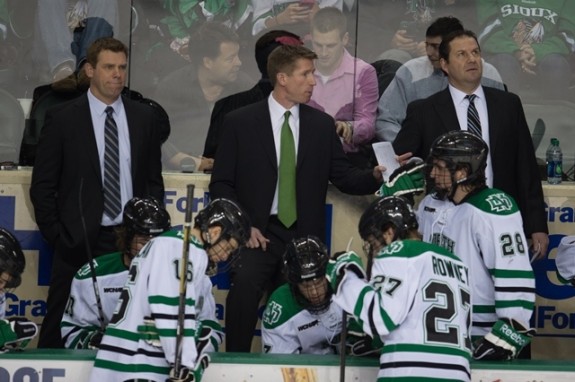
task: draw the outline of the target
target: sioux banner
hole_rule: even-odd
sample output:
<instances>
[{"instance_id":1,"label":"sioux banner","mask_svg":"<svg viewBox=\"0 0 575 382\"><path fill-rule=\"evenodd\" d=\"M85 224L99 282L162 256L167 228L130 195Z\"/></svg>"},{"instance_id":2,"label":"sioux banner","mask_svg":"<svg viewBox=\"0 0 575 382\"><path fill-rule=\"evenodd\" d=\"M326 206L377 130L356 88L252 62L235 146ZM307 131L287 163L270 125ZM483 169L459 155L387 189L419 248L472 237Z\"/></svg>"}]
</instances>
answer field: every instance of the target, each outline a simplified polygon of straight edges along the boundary
<instances>
[{"instance_id":1,"label":"sioux banner","mask_svg":"<svg viewBox=\"0 0 575 382\"><path fill-rule=\"evenodd\" d=\"M557 246L564 235L575 235L575 183L565 183L558 185L544 185L550 236L549 252L544 259L532 262L536 277L537 299L531 325L538 330L532 348L533 359L572 359L575 352L575 287L562 285L557 278L554 258ZM32 205L29 198L30 170L0 171L0 225L14 232L23 245L27 262L22 285L13 293L7 294L7 316L25 316L40 324L46 312L46 301L51 267L52 251L45 243L34 221ZM348 245L360 255L362 242L357 232L357 223L362 212L374 197L370 196L361 197L345 195L330 186L325 210L327 223L326 234L328 247L333 251L345 250ZM200 210L209 202L209 175L200 174L163 173L166 188L165 203L174 226L179 226L183 223L186 204L186 184L195 183L193 212ZM229 282L225 274L219 274L212 279L217 307L217 314L224 327L225 298L229 287ZM255 339L252 350L256 352L260 351L259 337Z\"/></svg>"}]
</instances>

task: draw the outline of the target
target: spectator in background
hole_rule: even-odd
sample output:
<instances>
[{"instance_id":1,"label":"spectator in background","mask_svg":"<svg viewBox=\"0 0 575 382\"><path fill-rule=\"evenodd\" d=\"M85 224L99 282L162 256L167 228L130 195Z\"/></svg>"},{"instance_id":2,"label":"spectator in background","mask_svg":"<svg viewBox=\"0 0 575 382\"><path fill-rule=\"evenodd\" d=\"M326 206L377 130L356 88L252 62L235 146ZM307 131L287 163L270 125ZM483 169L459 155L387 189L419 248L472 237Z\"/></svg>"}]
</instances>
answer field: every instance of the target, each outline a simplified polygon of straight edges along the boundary
<instances>
[{"instance_id":1,"label":"spectator in background","mask_svg":"<svg viewBox=\"0 0 575 382\"><path fill-rule=\"evenodd\" d=\"M61 333L66 348L73 349L90 349L99 348L100 342L104 333L102 329L106 327L112 317L124 286L128 278L128 270L133 259L151 238L157 236L170 229L170 216L161 203L152 198L146 198L134 197L126 204L123 211L123 225L116 230L118 250L93 260L93 268L87 263L79 269L72 282L71 291L61 325ZM95 295L93 277L97 277L98 283L99 297ZM92 268L95 274L92 276Z\"/></svg>"},{"instance_id":2,"label":"spectator in background","mask_svg":"<svg viewBox=\"0 0 575 382\"><path fill-rule=\"evenodd\" d=\"M352 163L359 167L365 168L370 167L369 156L360 151L359 146L368 143L373 139L375 132L375 122L378 97L378 80L374 67L360 59L353 57L345 48L349 40L346 18L341 11L333 7L327 7L319 10L312 19L311 28L311 34L313 49L318 57L315 62L315 74L316 84L311 99L308 104L331 115L335 121L335 128L343 143L344 151Z\"/></svg>"},{"instance_id":3,"label":"spectator in background","mask_svg":"<svg viewBox=\"0 0 575 382\"><path fill-rule=\"evenodd\" d=\"M442 16L452 15L461 19L472 31L476 25L475 9L474 8L475 0L384 0L377 3L376 12L379 12L380 18L375 20L391 30L391 36L384 34L382 40L391 45L391 49L384 51L378 59L391 59L404 63L413 58L426 55L426 48L425 41L419 40L433 19Z\"/></svg>"},{"instance_id":4,"label":"spectator in background","mask_svg":"<svg viewBox=\"0 0 575 382\"><path fill-rule=\"evenodd\" d=\"M575 1L557 1L535 0L527 2L519 0L489 0L477 2L477 12L481 30L478 37L486 57L500 72L505 82L512 91L520 92L525 84L536 86L546 97L559 99L565 97L570 83L571 69L568 57L575 52Z\"/></svg>"},{"instance_id":5,"label":"spectator in background","mask_svg":"<svg viewBox=\"0 0 575 382\"><path fill-rule=\"evenodd\" d=\"M23 317L16 317L6 318L6 293L18 287L21 283L26 261L24 254L19 243L12 233L3 228L0 228L0 354L10 350L19 350L25 348L32 338L36 336L38 330L36 324Z\"/></svg>"},{"instance_id":6,"label":"spectator in background","mask_svg":"<svg viewBox=\"0 0 575 382\"><path fill-rule=\"evenodd\" d=\"M103 37L112 37L118 29L118 0L94 0L78 1L71 8L68 0L54 0L50 1L38 1L36 11L37 47L38 60L47 61L52 77L54 91L76 92L79 83L82 90L86 90L91 82L83 70L88 48L96 39Z\"/></svg>"},{"instance_id":7,"label":"spectator in background","mask_svg":"<svg viewBox=\"0 0 575 382\"><path fill-rule=\"evenodd\" d=\"M230 270L231 287L226 300L226 350L231 351L249 352L257 318L258 305L265 291L275 289L282 281L282 257L286 246L293 238L311 235L326 237L325 204L328 182L332 182L340 191L352 194L369 194L374 192L382 180L381 167L376 167L372 170L361 170L351 164L345 155L340 141L335 132L333 119L329 115L306 105L311 96L315 82L313 61L318 55L303 46L282 45L276 48L268 57L268 71L273 90L268 99L238 109L228 114L225 119L209 188L212 197L236 200L244 207L252 222L251 237L246 248Z\"/></svg>"},{"instance_id":8,"label":"spectator in background","mask_svg":"<svg viewBox=\"0 0 575 382\"><path fill-rule=\"evenodd\" d=\"M451 32L464 29L460 21L454 17L448 16L436 19L427 29L425 37L426 56L418 57L410 60L397 70L394 78L379 100L376 124L376 135L378 140L393 142L404 120L408 104L418 99L426 98L448 87L448 78L442 70L440 65L439 46L443 38ZM482 85L504 90L504 85L496 69L490 64L483 61L483 70Z\"/></svg>"},{"instance_id":9,"label":"spectator in background","mask_svg":"<svg viewBox=\"0 0 575 382\"><path fill-rule=\"evenodd\" d=\"M279 46L284 45L304 45L300 37L290 32L282 30L272 30L262 35L257 41L255 45L255 58L261 77L257 84L249 90L231 95L217 101L213 108L210 123L203 154L204 158L214 158L220 137L224 117L230 112L241 107L266 99L272 91L272 87L267 70L267 60L270 53Z\"/></svg>"},{"instance_id":10,"label":"spectator in background","mask_svg":"<svg viewBox=\"0 0 575 382\"><path fill-rule=\"evenodd\" d=\"M165 108L170 118L171 134L163 148L165 160L169 168L181 170L182 165L189 163L199 170L211 170L214 159L201 157L208 130L211 112L216 101L226 96L248 88L251 81L240 72L241 62L238 55L240 47L238 35L225 25L214 22L205 22L191 38L190 45L193 52L191 64L176 70L164 78L159 84L154 98Z\"/></svg>"},{"instance_id":11,"label":"spectator in background","mask_svg":"<svg viewBox=\"0 0 575 382\"><path fill-rule=\"evenodd\" d=\"M343 0L252 0L253 10L253 23L252 34L255 36L268 29L276 29L280 28L289 30L302 36L309 31L309 23L317 11L321 8L330 6L334 6L341 10L343 6Z\"/></svg>"},{"instance_id":12,"label":"spectator in background","mask_svg":"<svg viewBox=\"0 0 575 382\"><path fill-rule=\"evenodd\" d=\"M122 207L134 196L151 196L163 201L164 187L161 169L161 143L158 113L152 107L120 95L125 85L128 61L128 49L121 41L111 38L102 38L95 41L88 50L85 71L90 81L90 89L78 98L48 110L41 133L31 180L30 195L37 224L43 236L55 250L47 302L47 313L43 321L38 346L42 348L63 348L60 332L60 323L70 291L71 282L78 269L88 261L87 249L96 257L116 250L115 228L122 223Z\"/></svg>"}]
</instances>

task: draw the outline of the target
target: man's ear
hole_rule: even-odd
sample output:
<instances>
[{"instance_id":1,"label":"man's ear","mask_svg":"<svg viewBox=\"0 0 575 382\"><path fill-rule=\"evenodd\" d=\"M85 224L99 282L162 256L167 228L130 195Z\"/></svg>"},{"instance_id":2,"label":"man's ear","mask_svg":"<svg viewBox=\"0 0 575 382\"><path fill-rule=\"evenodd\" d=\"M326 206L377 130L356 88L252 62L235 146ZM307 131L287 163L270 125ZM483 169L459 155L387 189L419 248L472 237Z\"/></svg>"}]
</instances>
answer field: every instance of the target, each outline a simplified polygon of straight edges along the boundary
<instances>
[{"instance_id":1,"label":"man's ear","mask_svg":"<svg viewBox=\"0 0 575 382\"><path fill-rule=\"evenodd\" d=\"M87 62L83 65L83 69L86 74L86 75L88 78L92 78L94 73L95 69L89 62Z\"/></svg>"},{"instance_id":2,"label":"man's ear","mask_svg":"<svg viewBox=\"0 0 575 382\"><path fill-rule=\"evenodd\" d=\"M203 62L203 66L207 68L207 69L211 69L213 64L213 60L211 58L207 57L203 57L202 62Z\"/></svg>"},{"instance_id":3,"label":"man's ear","mask_svg":"<svg viewBox=\"0 0 575 382\"><path fill-rule=\"evenodd\" d=\"M447 75L449 74L448 67L448 63L444 58L440 58L440 62L441 68Z\"/></svg>"},{"instance_id":4,"label":"man's ear","mask_svg":"<svg viewBox=\"0 0 575 382\"><path fill-rule=\"evenodd\" d=\"M276 83L283 86L286 84L287 78L287 74L282 72L278 73L277 72L276 79Z\"/></svg>"},{"instance_id":5,"label":"man's ear","mask_svg":"<svg viewBox=\"0 0 575 382\"><path fill-rule=\"evenodd\" d=\"M348 46L349 38L349 33L347 32L343 35L342 40L343 46L346 47Z\"/></svg>"}]
</instances>

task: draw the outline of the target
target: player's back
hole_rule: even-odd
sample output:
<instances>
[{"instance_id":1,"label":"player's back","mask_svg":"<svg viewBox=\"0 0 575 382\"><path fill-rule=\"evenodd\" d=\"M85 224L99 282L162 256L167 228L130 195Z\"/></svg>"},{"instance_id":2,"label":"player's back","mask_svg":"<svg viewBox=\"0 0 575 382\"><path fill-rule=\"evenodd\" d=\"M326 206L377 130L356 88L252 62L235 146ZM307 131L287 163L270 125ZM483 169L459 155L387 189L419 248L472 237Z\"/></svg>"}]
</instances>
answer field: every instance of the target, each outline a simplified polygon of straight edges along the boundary
<instances>
[{"instance_id":1,"label":"player's back","mask_svg":"<svg viewBox=\"0 0 575 382\"><path fill-rule=\"evenodd\" d=\"M384 343L380 361L379 382L387 378L410 377L423 381L430 380L470 380L470 346L469 329L471 309L471 299L469 283L469 271L462 261L450 252L438 246L416 240L404 240L391 243L377 256L374 262L371 284L378 289L381 307L381 321L377 320L384 327L377 327Z\"/></svg>"}]
</instances>

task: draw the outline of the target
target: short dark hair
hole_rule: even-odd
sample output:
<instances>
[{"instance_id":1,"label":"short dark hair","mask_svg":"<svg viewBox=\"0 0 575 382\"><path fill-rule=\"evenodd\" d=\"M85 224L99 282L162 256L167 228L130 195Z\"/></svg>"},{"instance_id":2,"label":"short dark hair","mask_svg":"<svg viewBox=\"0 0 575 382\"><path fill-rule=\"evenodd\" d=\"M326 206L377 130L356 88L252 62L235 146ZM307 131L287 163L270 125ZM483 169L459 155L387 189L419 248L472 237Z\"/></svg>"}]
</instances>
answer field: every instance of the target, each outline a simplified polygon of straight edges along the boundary
<instances>
[{"instance_id":1,"label":"short dark hair","mask_svg":"<svg viewBox=\"0 0 575 382\"><path fill-rule=\"evenodd\" d=\"M476 42L479 47L479 43L475 34L475 33L469 30L459 30L452 32L447 35L443 38L441 43L439 47L439 53L440 57L449 62L449 54L451 49L450 42L457 38L464 37L468 37L473 38Z\"/></svg>"},{"instance_id":2,"label":"short dark hair","mask_svg":"<svg viewBox=\"0 0 575 382\"><path fill-rule=\"evenodd\" d=\"M332 7L325 7L318 10L313 17L311 23L311 28L312 32L316 30L321 33L325 33L330 32L334 30L338 30L341 38L347 31L347 20L345 16L338 8Z\"/></svg>"},{"instance_id":3,"label":"short dark hair","mask_svg":"<svg viewBox=\"0 0 575 382\"><path fill-rule=\"evenodd\" d=\"M111 37L104 37L96 40L90 45L87 51L86 60L91 66L95 68L98 61L99 53L105 50L111 51L117 53L124 53L128 58L128 49L126 45L121 41Z\"/></svg>"},{"instance_id":4,"label":"short dark hair","mask_svg":"<svg viewBox=\"0 0 575 382\"><path fill-rule=\"evenodd\" d=\"M439 37L443 38L450 33L459 30L465 30L460 20L452 16L438 17L426 30L426 37Z\"/></svg>"},{"instance_id":5,"label":"short dark hair","mask_svg":"<svg viewBox=\"0 0 575 382\"><path fill-rule=\"evenodd\" d=\"M190 37L190 57L193 62L200 66L204 58L216 59L221 53L220 47L222 43L230 42L239 44L239 37L232 29L218 22L206 22L196 31Z\"/></svg>"},{"instance_id":6,"label":"short dark hair","mask_svg":"<svg viewBox=\"0 0 575 382\"><path fill-rule=\"evenodd\" d=\"M275 86L277 74L281 72L291 74L295 68L296 62L300 59L306 59L313 60L317 59L316 53L304 46L283 45L273 50L268 59L267 68L272 86Z\"/></svg>"},{"instance_id":7,"label":"short dark hair","mask_svg":"<svg viewBox=\"0 0 575 382\"><path fill-rule=\"evenodd\" d=\"M271 30L259 37L255 45L255 59L259 70L263 78L268 78L267 65L268 58L271 52L276 48L282 45L303 45L303 42L297 34L284 30Z\"/></svg>"}]
</instances>

